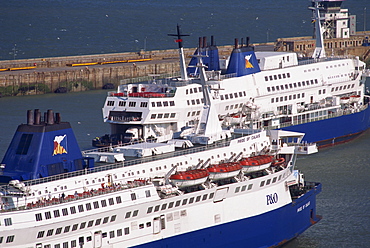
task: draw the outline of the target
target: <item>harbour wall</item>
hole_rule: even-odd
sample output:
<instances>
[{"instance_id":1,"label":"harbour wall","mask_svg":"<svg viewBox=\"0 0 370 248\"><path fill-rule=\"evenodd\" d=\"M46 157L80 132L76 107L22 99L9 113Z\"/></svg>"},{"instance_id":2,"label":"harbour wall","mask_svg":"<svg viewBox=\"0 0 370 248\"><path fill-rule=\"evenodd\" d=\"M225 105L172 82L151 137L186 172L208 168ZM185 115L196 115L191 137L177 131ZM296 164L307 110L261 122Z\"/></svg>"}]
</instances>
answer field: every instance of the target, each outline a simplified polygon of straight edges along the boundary
<instances>
[{"instance_id":1,"label":"harbour wall","mask_svg":"<svg viewBox=\"0 0 370 248\"><path fill-rule=\"evenodd\" d=\"M172 49L170 50L142 51L138 53L129 52L125 53L103 54L93 55L73 56L27 59L0 61L0 96L13 96L65 92L82 91L96 89L101 89L106 86L115 88L121 81L143 77L147 77L152 74L164 74L173 75L179 72L178 49ZM232 49L232 45L219 47L220 55L228 55ZM187 60L189 60L196 49L184 49L184 53Z\"/></svg>"}]
</instances>

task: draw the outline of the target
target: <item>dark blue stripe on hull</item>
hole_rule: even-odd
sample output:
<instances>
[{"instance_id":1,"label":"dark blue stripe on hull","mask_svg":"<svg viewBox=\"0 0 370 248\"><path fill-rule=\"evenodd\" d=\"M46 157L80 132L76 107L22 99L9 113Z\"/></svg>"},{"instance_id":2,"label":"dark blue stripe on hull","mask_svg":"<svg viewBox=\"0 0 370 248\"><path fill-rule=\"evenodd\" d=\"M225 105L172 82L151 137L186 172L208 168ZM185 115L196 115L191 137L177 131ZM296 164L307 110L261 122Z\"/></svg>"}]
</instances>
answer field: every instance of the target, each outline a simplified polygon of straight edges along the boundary
<instances>
[{"instance_id":1,"label":"dark blue stripe on hull","mask_svg":"<svg viewBox=\"0 0 370 248\"><path fill-rule=\"evenodd\" d=\"M296 237L322 218L316 215L316 196L321 190L321 184L317 184L316 187L292 203L281 208L261 215L224 224L176 236L141 245L134 247L169 248L224 247L274 247L283 244ZM240 211L244 211L241 206Z\"/></svg>"},{"instance_id":2,"label":"dark blue stripe on hull","mask_svg":"<svg viewBox=\"0 0 370 248\"><path fill-rule=\"evenodd\" d=\"M355 138L370 127L370 107L369 107L363 111L349 115L345 115L333 118L316 121L283 128L283 130L300 132L305 133L304 139L303 140L311 143L317 143L320 147L333 145L345 142Z\"/></svg>"}]
</instances>

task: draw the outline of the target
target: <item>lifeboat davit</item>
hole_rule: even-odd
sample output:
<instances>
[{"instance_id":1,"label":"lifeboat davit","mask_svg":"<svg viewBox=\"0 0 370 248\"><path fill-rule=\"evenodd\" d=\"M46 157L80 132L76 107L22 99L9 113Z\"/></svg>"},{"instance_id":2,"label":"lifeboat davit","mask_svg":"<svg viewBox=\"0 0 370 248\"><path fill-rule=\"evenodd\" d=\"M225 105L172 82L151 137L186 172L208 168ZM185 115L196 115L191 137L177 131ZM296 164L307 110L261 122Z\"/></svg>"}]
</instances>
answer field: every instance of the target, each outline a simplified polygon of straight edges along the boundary
<instances>
[{"instance_id":1,"label":"lifeboat davit","mask_svg":"<svg viewBox=\"0 0 370 248\"><path fill-rule=\"evenodd\" d=\"M284 158L280 158L276 160L270 165L275 167L280 166L284 166L285 164L285 159Z\"/></svg>"},{"instance_id":2,"label":"lifeboat davit","mask_svg":"<svg viewBox=\"0 0 370 248\"><path fill-rule=\"evenodd\" d=\"M218 180L223 179L230 178L234 177L238 175L242 168L241 164L238 162L234 162L230 163L226 163L211 165L207 168L207 170L209 173L209 178L212 180Z\"/></svg>"},{"instance_id":3,"label":"lifeboat davit","mask_svg":"<svg viewBox=\"0 0 370 248\"><path fill-rule=\"evenodd\" d=\"M273 156L267 155L259 155L257 156L256 156L245 158L240 161L241 166L242 164L243 171L244 173L248 173L262 170L267 169L271 164L273 160Z\"/></svg>"},{"instance_id":4,"label":"lifeboat davit","mask_svg":"<svg viewBox=\"0 0 370 248\"><path fill-rule=\"evenodd\" d=\"M192 170L184 171L179 171L174 174L170 176L170 180L179 188L183 187L187 187L197 185L199 185L205 182L208 178L209 174L207 170L205 169L196 169Z\"/></svg>"},{"instance_id":5,"label":"lifeboat davit","mask_svg":"<svg viewBox=\"0 0 370 248\"><path fill-rule=\"evenodd\" d=\"M361 96L359 95L351 95L350 98L350 102L358 102L360 100Z\"/></svg>"},{"instance_id":6,"label":"lifeboat davit","mask_svg":"<svg viewBox=\"0 0 370 248\"><path fill-rule=\"evenodd\" d=\"M340 103L343 104L348 104L350 101L350 97L341 97L340 99Z\"/></svg>"}]
</instances>

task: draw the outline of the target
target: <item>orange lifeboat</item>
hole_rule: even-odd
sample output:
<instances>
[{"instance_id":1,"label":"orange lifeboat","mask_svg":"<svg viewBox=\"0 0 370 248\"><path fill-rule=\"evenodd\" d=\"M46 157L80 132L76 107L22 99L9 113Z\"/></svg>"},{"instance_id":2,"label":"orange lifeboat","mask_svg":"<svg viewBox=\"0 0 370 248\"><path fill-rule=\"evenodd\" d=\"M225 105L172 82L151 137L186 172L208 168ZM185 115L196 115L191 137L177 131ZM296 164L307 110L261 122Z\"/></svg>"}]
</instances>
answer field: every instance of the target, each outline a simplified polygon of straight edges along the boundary
<instances>
[{"instance_id":1,"label":"orange lifeboat","mask_svg":"<svg viewBox=\"0 0 370 248\"><path fill-rule=\"evenodd\" d=\"M285 159L284 158L280 158L276 160L270 165L276 167L280 166L284 166L285 164Z\"/></svg>"},{"instance_id":2,"label":"orange lifeboat","mask_svg":"<svg viewBox=\"0 0 370 248\"><path fill-rule=\"evenodd\" d=\"M181 171L177 172L174 174L170 176L170 180L175 183L176 186L180 188L181 187L185 187L197 185L204 183L208 178L209 174L207 170L205 169L193 169L195 170Z\"/></svg>"},{"instance_id":3,"label":"orange lifeboat","mask_svg":"<svg viewBox=\"0 0 370 248\"><path fill-rule=\"evenodd\" d=\"M257 156L256 156L245 158L240 161L241 166L242 165L244 174L245 173L248 173L256 171L263 170L269 167L271 164L273 160L273 156L267 155L259 155Z\"/></svg>"},{"instance_id":4,"label":"orange lifeboat","mask_svg":"<svg viewBox=\"0 0 370 248\"><path fill-rule=\"evenodd\" d=\"M207 170L209 173L209 178L212 180L217 180L229 178L237 176L242 168L241 164L238 162L235 162L231 163L226 163L211 165L207 168Z\"/></svg>"},{"instance_id":5,"label":"orange lifeboat","mask_svg":"<svg viewBox=\"0 0 370 248\"><path fill-rule=\"evenodd\" d=\"M164 93L150 92L137 92L133 93L129 93L128 96L131 97L137 97L152 98L152 97L157 98L165 97L165 94Z\"/></svg>"}]
</instances>

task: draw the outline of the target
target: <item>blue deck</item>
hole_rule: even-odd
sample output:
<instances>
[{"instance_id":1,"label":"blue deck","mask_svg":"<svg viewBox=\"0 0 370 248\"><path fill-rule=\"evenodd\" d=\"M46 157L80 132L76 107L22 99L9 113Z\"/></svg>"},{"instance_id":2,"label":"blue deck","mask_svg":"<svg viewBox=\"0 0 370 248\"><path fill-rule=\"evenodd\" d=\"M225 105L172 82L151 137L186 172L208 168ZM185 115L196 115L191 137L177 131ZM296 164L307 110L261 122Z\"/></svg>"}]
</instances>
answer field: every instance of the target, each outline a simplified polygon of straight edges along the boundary
<instances>
[{"instance_id":1,"label":"blue deck","mask_svg":"<svg viewBox=\"0 0 370 248\"><path fill-rule=\"evenodd\" d=\"M134 247L169 248L182 248L189 247L193 248L200 247L273 247L281 245L298 236L308 228L320 220L321 216L316 216L316 195L321 192L321 184L317 184L315 188L309 191L303 196L289 204L281 208L264 214L249 218L231 222L176 236L141 245ZM243 207L241 204L240 211L243 211Z\"/></svg>"}]
</instances>

